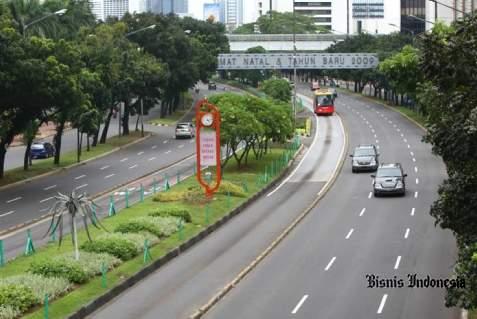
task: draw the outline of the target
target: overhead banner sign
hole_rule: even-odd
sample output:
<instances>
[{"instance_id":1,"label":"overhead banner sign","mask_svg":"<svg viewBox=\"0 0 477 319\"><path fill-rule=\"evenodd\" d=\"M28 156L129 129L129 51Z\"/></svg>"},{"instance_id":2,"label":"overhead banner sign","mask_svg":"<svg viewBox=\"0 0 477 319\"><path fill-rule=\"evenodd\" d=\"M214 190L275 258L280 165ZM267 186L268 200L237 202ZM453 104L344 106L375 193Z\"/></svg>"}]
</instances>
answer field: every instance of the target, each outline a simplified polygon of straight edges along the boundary
<instances>
[{"instance_id":1,"label":"overhead banner sign","mask_svg":"<svg viewBox=\"0 0 477 319\"><path fill-rule=\"evenodd\" d=\"M294 59L294 54L286 53L245 54L220 54L218 57L218 70L240 70L263 69L294 69L295 67L298 69L362 69L377 68L379 61L377 55L373 53L298 53Z\"/></svg>"}]
</instances>

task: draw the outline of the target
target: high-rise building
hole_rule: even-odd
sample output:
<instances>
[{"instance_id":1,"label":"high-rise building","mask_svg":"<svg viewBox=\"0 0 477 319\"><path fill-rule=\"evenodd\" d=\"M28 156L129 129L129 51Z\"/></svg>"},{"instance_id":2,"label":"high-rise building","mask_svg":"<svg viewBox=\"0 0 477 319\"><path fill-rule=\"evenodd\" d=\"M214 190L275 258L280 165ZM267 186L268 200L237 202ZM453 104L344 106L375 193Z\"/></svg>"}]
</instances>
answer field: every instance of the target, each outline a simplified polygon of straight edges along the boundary
<instances>
[{"instance_id":1,"label":"high-rise building","mask_svg":"<svg viewBox=\"0 0 477 319\"><path fill-rule=\"evenodd\" d=\"M432 28L433 23L430 22L440 21L449 24L458 19L462 17L462 12L470 13L477 10L477 0L438 0L437 2L433 2L429 1L426 8L426 20L429 20L426 24L426 29Z\"/></svg>"},{"instance_id":2,"label":"high-rise building","mask_svg":"<svg viewBox=\"0 0 477 319\"><path fill-rule=\"evenodd\" d=\"M93 14L96 18L98 20L103 20L104 22L104 1L102 0L90 0L89 2L91 10Z\"/></svg>"},{"instance_id":3,"label":"high-rise building","mask_svg":"<svg viewBox=\"0 0 477 319\"><path fill-rule=\"evenodd\" d=\"M129 0L103 0L103 7L104 13L103 20L105 20L109 17L114 17L121 18L125 13L129 11Z\"/></svg>"},{"instance_id":4,"label":"high-rise building","mask_svg":"<svg viewBox=\"0 0 477 319\"><path fill-rule=\"evenodd\" d=\"M151 10L152 12L160 14L160 13L165 14L173 13L178 14L184 14L188 12L188 0L151 0Z\"/></svg>"},{"instance_id":5,"label":"high-rise building","mask_svg":"<svg viewBox=\"0 0 477 319\"><path fill-rule=\"evenodd\" d=\"M425 26L426 12L426 0L401 0L401 31L410 33L417 34L425 31L426 25Z\"/></svg>"},{"instance_id":6,"label":"high-rise building","mask_svg":"<svg viewBox=\"0 0 477 319\"><path fill-rule=\"evenodd\" d=\"M218 22L224 22L222 6L221 3L205 3L203 6L203 18L204 20L213 19L213 21Z\"/></svg>"},{"instance_id":7,"label":"high-rise building","mask_svg":"<svg viewBox=\"0 0 477 319\"><path fill-rule=\"evenodd\" d=\"M224 21L228 29L232 30L239 26L243 24L243 0L222 0L223 2L224 17Z\"/></svg>"}]
</instances>

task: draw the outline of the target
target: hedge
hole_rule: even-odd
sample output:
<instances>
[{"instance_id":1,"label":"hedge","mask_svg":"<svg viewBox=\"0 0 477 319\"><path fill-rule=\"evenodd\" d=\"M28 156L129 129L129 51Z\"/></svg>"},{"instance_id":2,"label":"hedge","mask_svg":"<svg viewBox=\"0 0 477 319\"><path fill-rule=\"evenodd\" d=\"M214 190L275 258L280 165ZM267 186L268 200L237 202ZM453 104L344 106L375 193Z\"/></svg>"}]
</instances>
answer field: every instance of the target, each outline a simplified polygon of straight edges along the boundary
<instances>
[{"instance_id":1,"label":"hedge","mask_svg":"<svg viewBox=\"0 0 477 319\"><path fill-rule=\"evenodd\" d=\"M132 220L126 223L123 223L117 226L115 230L117 232L128 234L126 233L137 233L143 231L147 231L153 234L159 238L166 237L177 231L178 227L178 223L179 219L175 217L155 217L148 216L144 217L140 217Z\"/></svg>"},{"instance_id":2,"label":"hedge","mask_svg":"<svg viewBox=\"0 0 477 319\"><path fill-rule=\"evenodd\" d=\"M63 260L55 259L45 259L45 260L33 262L30 266L29 271L34 274L41 275L48 277L59 277L67 279L70 282L77 284L85 283L89 278L88 274L83 269L79 263L67 262Z\"/></svg>"},{"instance_id":3,"label":"hedge","mask_svg":"<svg viewBox=\"0 0 477 319\"><path fill-rule=\"evenodd\" d=\"M189 223L193 220L192 219L190 212L186 209L182 208L171 207L167 208L161 209L155 211L148 214L148 216L155 217L173 217L182 218L185 222Z\"/></svg>"},{"instance_id":4,"label":"hedge","mask_svg":"<svg viewBox=\"0 0 477 319\"><path fill-rule=\"evenodd\" d=\"M17 311L21 313L26 311L35 304L35 297L31 289L25 286L21 285L16 285L11 284L7 285L0 286L0 305Z\"/></svg>"}]
</instances>

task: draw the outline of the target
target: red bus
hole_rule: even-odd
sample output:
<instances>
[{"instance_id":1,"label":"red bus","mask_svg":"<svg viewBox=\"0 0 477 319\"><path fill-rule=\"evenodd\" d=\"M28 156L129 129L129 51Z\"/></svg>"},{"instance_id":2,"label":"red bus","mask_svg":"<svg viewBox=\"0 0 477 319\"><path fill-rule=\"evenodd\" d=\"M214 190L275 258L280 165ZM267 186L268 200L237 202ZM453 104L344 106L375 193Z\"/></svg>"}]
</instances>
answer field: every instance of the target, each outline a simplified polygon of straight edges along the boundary
<instances>
[{"instance_id":1,"label":"red bus","mask_svg":"<svg viewBox=\"0 0 477 319\"><path fill-rule=\"evenodd\" d=\"M314 107L314 111L316 115L331 115L333 114L335 110L334 103L334 97L333 92L332 92L328 90L317 90L316 92L315 90Z\"/></svg>"}]
</instances>

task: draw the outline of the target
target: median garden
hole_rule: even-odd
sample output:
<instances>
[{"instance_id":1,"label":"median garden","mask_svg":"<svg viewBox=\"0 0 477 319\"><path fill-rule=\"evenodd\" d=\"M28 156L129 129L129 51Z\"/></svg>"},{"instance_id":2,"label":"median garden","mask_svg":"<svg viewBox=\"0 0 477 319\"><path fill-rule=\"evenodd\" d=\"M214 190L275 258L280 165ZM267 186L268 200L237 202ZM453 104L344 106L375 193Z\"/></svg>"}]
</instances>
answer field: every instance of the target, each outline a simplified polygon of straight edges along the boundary
<instances>
[{"instance_id":1,"label":"median garden","mask_svg":"<svg viewBox=\"0 0 477 319\"><path fill-rule=\"evenodd\" d=\"M64 318L153 263L227 215L273 181L288 165L299 146L299 139L290 137L291 119L286 105L274 108L277 118L268 119L265 115L270 102L262 99L224 94L213 98L223 114L222 145L230 151L230 156L222 161L223 179L220 187L212 198L205 198L203 190L199 187L194 175L177 174L176 184L170 188L169 181L161 185L148 197L141 196L139 202L100 220L96 218L96 208L92 203L86 210L91 212L92 224L77 232L78 255L75 254L75 246L71 236L62 234L63 222L70 222L68 214L59 224L53 223L49 244L36 250L26 241L25 254L4 264L0 269L0 319L23 317L29 318Z\"/></svg>"}]
</instances>

